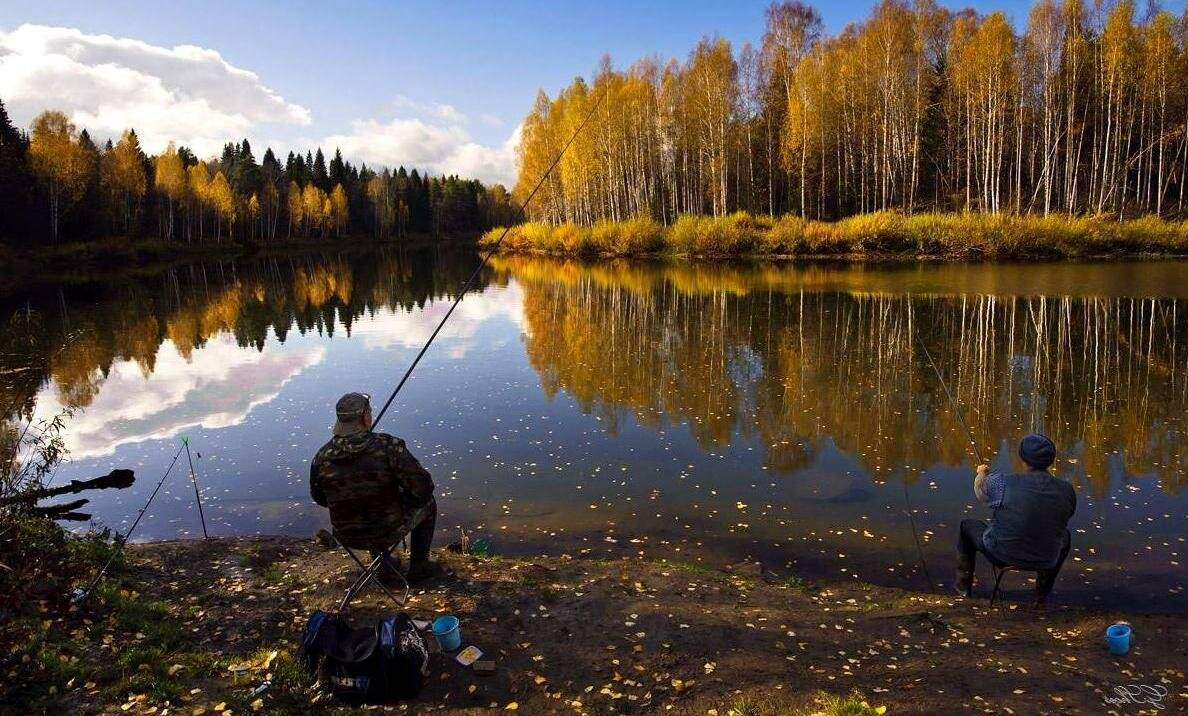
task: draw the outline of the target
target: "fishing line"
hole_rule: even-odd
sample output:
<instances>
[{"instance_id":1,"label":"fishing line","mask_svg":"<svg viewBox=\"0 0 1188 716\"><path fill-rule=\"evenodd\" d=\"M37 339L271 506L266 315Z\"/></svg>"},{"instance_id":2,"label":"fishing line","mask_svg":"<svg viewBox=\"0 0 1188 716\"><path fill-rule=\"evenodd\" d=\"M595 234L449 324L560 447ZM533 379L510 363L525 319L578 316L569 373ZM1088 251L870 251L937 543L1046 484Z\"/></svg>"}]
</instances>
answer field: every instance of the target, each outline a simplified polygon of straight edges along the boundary
<instances>
[{"instance_id":1,"label":"fishing line","mask_svg":"<svg viewBox=\"0 0 1188 716\"><path fill-rule=\"evenodd\" d=\"M985 464L974 437L974 433L966 422L958 402L948 388L947 384L918 333L916 335L917 342L927 358L952 406L954 412L967 434L970 444L979 464Z\"/></svg>"},{"instance_id":2,"label":"fishing line","mask_svg":"<svg viewBox=\"0 0 1188 716\"><path fill-rule=\"evenodd\" d=\"M372 430L376 427L397 395L403 387L462 299L472 286L493 255L500 247L512 227L510 223L503 231L499 238L486 253L479 264L470 275L448 310L442 318L424 345L420 350L372 422ZM566 143L559 152L520 207L519 214L523 215L528 205L597 110L608 92L604 92L594 104Z\"/></svg>"},{"instance_id":3,"label":"fishing line","mask_svg":"<svg viewBox=\"0 0 1188 716\"><path fill-rule=\"evenodd\" d=\"M929 591L935 594L934 584L927 566L918 534L910 501L909 492L906 479L906 474L901 481L903 489L906 510L921 566L928 585Z\"/></svg>"},{"instance_id":4,"label":"fishing line","mask_svg":"<svg viewBox=\"0 0 1188 716\"><path fill-rule=\"evenodd\" d=\"M182 450L187 446L184 441L182 446L178 450L164 474L156 486L129 529L119 540L107 561L99 571L94 579L84 592L75 600L80 604L88 599L95 589L114 560L122 551L128 540L179 459Z\"/></svg>"},{"instance_id":5,"label":"fishing line","mask_svg":"<svg viewBox=\"0 0 1188 716\"><path fill-rule=\"evenodd\" d=\"M917 342L927 359L951 404L953 411L966 432L972 449L979 464L985 464L983 460L972 431L964 418L958 402L950 391L944 378L919 334L914 333ZM909 521L922 570L928 582L929 591L935 593L934 584L930 575L918 533L910 500L909 490L905 479L902 483L905 503L905 508Z\"/></svg>"}]
</instances>

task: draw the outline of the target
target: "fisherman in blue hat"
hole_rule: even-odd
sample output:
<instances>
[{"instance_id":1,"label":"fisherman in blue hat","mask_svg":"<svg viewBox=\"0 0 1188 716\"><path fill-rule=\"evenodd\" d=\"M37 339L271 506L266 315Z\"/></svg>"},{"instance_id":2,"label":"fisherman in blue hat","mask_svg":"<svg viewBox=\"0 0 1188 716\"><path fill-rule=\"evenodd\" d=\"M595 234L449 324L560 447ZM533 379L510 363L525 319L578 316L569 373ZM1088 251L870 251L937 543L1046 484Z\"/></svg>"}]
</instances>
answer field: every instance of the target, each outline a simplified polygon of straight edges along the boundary
<instances>
[{"instance_id":1,"label":"fisherman in blue hat","mask_svg":"<svg viewBox=\"0 0 1188 716\"><path fill-rule=\"evenodd\" d=\"M968 597L971 593L977 552L981 552L996 562L1036 572L1036 606L1043 605L1068 554L1071 542L1068 524L1076 509L1076 493L1069 483L1052 475L1048 470L1055 460L1056 448L1052 441L1044 435L1033 433L1022 439L1018 454L1028 469L1024 472L1007 475L990 472L988 464L978 465L973 487L977 499L994 511L991 521L967 519L960 522L956 579L953 587L959 595Z\"/></svg>"}]
</instances>

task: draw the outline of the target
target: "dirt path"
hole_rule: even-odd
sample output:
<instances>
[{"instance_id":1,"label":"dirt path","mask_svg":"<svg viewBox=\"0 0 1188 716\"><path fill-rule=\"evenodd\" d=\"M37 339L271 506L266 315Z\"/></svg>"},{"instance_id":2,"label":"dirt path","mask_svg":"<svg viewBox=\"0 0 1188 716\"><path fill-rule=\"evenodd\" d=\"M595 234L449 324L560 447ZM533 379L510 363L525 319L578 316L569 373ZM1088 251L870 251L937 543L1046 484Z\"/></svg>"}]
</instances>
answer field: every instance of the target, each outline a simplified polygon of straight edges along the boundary
<instances>
[{"instance_id":1,"label":"dirt path","mask_svg":"<svg viewBox=\"0 0 1188 716\"><path fill-rule=\"evenodd\" d=\"M1039 612L1018 604L989 608L984 597L965 601L858 584L804 584L743 566L726 573L676 564L555 558L522 560L482 559L441 553L451 573L415 593L407 610L417 619L451 612L461 618L464 643L476 645L497 662L497 673L482 677L445 655L434 655L429 683L416 702L385 707L392 710L466 712L513 707L525 713L781 713L814 712L820 692L844 695L856 690L870 703L896 714L1011 713L1141 713L1142 704L1109 705L1116 687L1139 683L1166 689L1161 711L1145 705L1147 713L1182 713L1188 705L1183 669L1188 662L1186 618L1063 609L1057 604ZM126 585L163 605L186 633L186 662L161 652L148 667L128 663L127 669L166 673L175 688L139 693L76 680L69 693L75 707L85 711L176 713L255 712L325 712L337 709L295 675L290 656L310 611L334 606L355 569L340 550L326 551L310 541L267 538L157 543L132 547ZM1103 648L1101 635L1107 624L1124 619L1133 624L1137 639L1129 656L1114 659ZM355 622L364 624L386 609L372 591L351 611ZM117 656L137 637L113 630L94 653ZM271 673L275 686L254 699L248 692Z\"/></svg>"}]
</instances>

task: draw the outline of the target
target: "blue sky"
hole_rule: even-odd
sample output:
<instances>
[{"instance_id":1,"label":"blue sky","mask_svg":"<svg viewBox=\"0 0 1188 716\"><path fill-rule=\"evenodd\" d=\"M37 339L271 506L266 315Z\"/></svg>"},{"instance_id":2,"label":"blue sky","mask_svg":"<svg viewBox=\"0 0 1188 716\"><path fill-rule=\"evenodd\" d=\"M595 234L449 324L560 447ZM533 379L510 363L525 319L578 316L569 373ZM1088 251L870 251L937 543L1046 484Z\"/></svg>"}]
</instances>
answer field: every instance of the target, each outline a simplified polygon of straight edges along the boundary
<instances>
[{"instance_id":1,"label":"blue sky","mask_svg":"<svg viewBox=\"0 0 1188 716\"><path fill-rule=\"evenodd\" d=\"M96 134L117 132L120 125L133 121L149 149L169 136L209 151L218 133L242 131L254 141L284 148L334 141L357 159L427 165L433 169L467 171L488 179L508 179L515 129L539 87L553 92L579 74L589 75L604 53L621 66L649 53L683 58L703 34L719 34L737 45L761 40L765 2L437 2L266 3L262 2L60 2L0 0L0 64L0 95L18 122L27 122L40 105L61 106ZM869 14L871 2L817 3L830 33ZM156 47L166 51L183 44L218 52L219 68L208 66L212 58L170 57L176 66L155 83ZM1025 21L1030 2L1004 1L945 4L1006 11L1017 24ZM98 35L137 41L151 47L120 47L115 66L131 68L130 74L112 71L112 47ZM221 71L247 82L231 97L215 88ZM25 32L14 38L14 30L28 23L57 29ZM198 75L209 85L200 93L189 86ZM91 97L82 88L87 82L104 87ZM254 87L238 73L241 69L255 74ZM81 31L82 37L62 32L64 28Z\"/></svg>"}]
</instances>

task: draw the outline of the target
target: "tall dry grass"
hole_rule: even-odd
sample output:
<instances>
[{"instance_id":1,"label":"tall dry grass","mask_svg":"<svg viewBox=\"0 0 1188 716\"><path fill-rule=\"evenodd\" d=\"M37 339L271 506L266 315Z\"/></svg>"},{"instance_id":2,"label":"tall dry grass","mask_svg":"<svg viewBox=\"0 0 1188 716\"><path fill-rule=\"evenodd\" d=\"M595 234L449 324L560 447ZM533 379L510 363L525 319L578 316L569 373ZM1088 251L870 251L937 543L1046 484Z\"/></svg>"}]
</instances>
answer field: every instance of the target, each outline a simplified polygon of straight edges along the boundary
<instances>
[{"instance_id":1,"label":"tall dry grass","mask_svg":"<svg viewBox=\"0 0 1188 716\"><path fill-rule=\"evenodd\" d=\"M837 255L973 258L1073 257L1138 254L1188 254L1188 220L1167 220L1152 216L1123 220L1110 217L1040 216L972 213L927 213L908 215L895 212L876 212L828 222L786 216L773 218L738 212L722 217L683 215L666 227L645 216L620 222L601 221L592 226L531 222L511 227L502 250L570 255L636 256L662 254L714 257L743 256L814 256ZM485 233L479 243L491 246L503 231L501 227Z\"/></svg>"}]
</instances>

